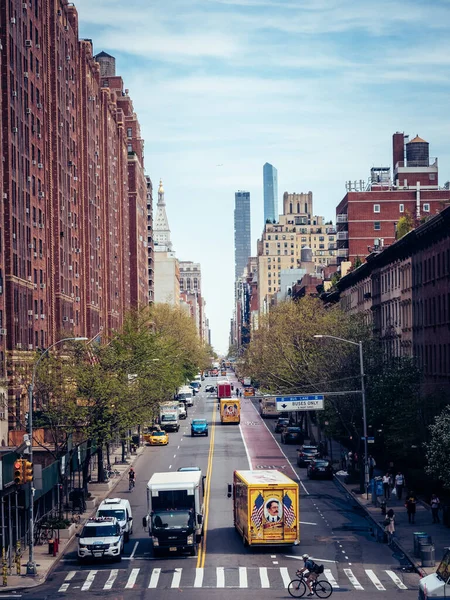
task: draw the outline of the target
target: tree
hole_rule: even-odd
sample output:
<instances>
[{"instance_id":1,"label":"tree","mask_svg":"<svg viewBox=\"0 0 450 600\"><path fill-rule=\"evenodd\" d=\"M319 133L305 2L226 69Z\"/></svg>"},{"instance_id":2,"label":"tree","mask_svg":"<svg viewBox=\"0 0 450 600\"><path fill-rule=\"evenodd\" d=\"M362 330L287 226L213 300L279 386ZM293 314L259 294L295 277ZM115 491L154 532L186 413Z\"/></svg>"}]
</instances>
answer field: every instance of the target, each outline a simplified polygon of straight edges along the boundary
<instances>
[{"instance_id":1,"label":"tree","mask_svg":"<svg viewBox=\"0 0 450 600\"><path fill-rule=\"evenodd\" d=\"M429 428L431 435L431 439L426 448L426 456L428 463L426 467L426 472L436 478L441 480L444 486L450 490L450 406L447 406L439 415L435 417L434 422Z\"/></svg>"},{"instance_id":2,"label":"tree","mask_svg":"<svg viewBox=\"0 0 450 600\"><path fill-rule=\"evenodd\" d=\"M405 215L400 218L397 224L396 235L397 240L401 238L414 228L414 222L411 215L408 211Z\"/></svg>"}]
</instances>

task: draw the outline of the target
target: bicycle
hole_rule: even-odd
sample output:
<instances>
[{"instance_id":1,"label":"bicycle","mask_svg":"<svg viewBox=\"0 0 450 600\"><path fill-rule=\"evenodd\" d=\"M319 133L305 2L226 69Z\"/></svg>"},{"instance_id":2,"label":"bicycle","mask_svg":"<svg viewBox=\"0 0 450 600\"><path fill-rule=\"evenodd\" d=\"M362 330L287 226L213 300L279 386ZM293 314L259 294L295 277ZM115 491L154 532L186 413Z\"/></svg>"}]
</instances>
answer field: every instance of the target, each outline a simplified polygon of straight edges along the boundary
<instances>
[{"instance_id":1,"label":"bicycle","mask_svg":"<svg viewBox=\"0 0 450 600\"><path fill-rule=\"evenodd\" d=\"M129 479L129 492L132 492L135 486L135 480L133 479Z\"/></svg>"},{"instance_id":2,"label":"bicycle","mask_svg":"<svg viewBox=\"0 0 450 600\"><path fill-rule=\"evenodd\" d=\"M292 580L288 585L288 591L291 596L295 598L300 598L304 596L309 589L306 583L304 574L300 571L296 571L297 579ZM316 580L311 582L312 591L320 598L329 598L333 591L331 584L326 580L320 580Z\"/></svg>"}]
</instances>

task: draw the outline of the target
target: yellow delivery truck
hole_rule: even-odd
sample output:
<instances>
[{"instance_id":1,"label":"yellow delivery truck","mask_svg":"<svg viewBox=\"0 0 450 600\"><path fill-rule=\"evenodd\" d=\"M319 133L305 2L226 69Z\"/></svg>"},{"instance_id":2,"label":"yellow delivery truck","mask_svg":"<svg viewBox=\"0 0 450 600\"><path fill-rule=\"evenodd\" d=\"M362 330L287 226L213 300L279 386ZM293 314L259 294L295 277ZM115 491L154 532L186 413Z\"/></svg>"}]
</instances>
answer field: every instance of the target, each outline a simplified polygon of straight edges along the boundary
<instances>
[{"instance_id":1,"label":"yellow delivery truck","mask_svg":"<svg viewBox=\"0 0 450 600\"><path fill-rule=\"evenodd\" d=\"M291 546L299 544L299 517L299 491L298 484L277 470L234 471L233 492L234 526L243 539L244 545L255 546Z\"/></svg>"},{"instance_id":2,"label":"yellow delivery truck","mask_svg":"<svg viewBox=\"0 0 450 600\"><path fill-rule=\"evenodd\" d=\"M220 401L220 416L222 424L227 423L233 423L240 424L240 400L237 398L222 398Z\"/></svg>"}]
</instances>

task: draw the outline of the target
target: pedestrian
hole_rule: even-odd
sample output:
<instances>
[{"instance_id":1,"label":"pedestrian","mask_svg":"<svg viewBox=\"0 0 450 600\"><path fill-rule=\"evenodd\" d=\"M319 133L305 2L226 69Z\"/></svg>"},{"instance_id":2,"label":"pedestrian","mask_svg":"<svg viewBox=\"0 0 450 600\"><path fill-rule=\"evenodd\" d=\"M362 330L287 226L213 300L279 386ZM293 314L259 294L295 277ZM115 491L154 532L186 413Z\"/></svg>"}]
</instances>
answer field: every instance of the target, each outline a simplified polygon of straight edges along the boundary
<instances>
[{"instance_id":1,"label":"pedestrian","mask_svg":"<svg viewBox=\"0 0 450 600\"><path fill-rule=\"evenodd\" d=\"M415 522L416 507L417 499L415 495L412 491L410 491L408 496L406 499L405 506L407 510L408 517L408 521L410 524L414 524Z\"/></svg>"},{"instance_id":2,"label":"pedestrian","mask_svg":"<svg viewBox=\"0 0 450 600\"><path fill-rule=\"evenodd\" d=\"M391 478L388 472L383 477L382 481L383 485L384 494L384 498L389 499L390 499L390 496Z\"/></svg>"},{"instance_id":3,"label":"pedestrian","mask_svg":"<svg viewBox=\"0 0 450 600\"><path fill-rule=\"evenodd\" d=\"M438 512L440 507L440 501L436 494L432 494L431 500L430 503L432 512L432 516L433 520L432 523L440 523L440 520Z\"/></svg>"},{"instance_id":4,"label":"pedestrian","mask_svg":"<svg viewBox=\"0 0 450 600\"><path fill-rule=\"evenodd\" d=\"M345 451L343 449L341 452L341 466L342 470L346 470L347 466L347 456Z\"/></svg>"},{"instance_id":5,"label":"pedestrian","mask_svg":"<svg viewBox=\"0 0 450 600\"><path fill-rule=\"evenodd\" d=\"M390 544L392 540L392 538L395 532L395 514L392 508L387 513L385 518L384 525L385 526L384 530L387 536L388 542L388 544Z\"/></svg>"},{"instance_id":6,"label":"pedestrian","mask_svg":"<svg viewBox=\"0 0 450 600\"><path fill-rule=\"evenodd\" d=\"M376 462L374 458L373 458L370 454L368 458L369 474L369 478L372 479L374 474L374 469L376 465Z\"/></svg>"},{"instance_id":7,"label":"pedestrian","mask_svg":"<svg viewBox=\"0 0 450 600\"><path fill-rule=\"evenodd\" d=\"M405 480L404 475L400 472L402 471L398 471L397 475L395 477L395 486L397 497L401 501L403 488L405 484Z\"/></svg>"}]
</instances>

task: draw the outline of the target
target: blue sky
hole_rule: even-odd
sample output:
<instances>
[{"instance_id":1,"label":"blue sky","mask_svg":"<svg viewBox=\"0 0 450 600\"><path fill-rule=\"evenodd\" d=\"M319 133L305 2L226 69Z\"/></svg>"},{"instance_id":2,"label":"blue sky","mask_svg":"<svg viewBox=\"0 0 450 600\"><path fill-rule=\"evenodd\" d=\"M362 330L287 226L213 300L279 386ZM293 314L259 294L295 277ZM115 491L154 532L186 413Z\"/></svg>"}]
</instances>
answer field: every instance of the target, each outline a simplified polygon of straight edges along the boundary
<instances>
[{"instance_id":1,"label":"blue sky","mask_svg":"<svg viewBox=\"0 0 450 600\"><path fill-rule=\"evenodd\" d=\"M179 259L202 263L203 291L212 328L212 341L217 351L226 353L234 293L233 209L236 189L251 191L252 213L252 253L263 228L262 166L267 160L278 168L280 203L283 192L314 192L315 213L335 220L335 208L345 193L345 180L367 180L371 166L391 166L392 133L400 131L425 138L430 144L430 155L439 157L441 185L450 177L449 129L450 1L394 0L390 1L284 0L77 0L81 37L93 38L95 52L106 51L116 56L117 73L122 75L139 117L145 144L145 165L155 187L163 179L174 248Z\"/></svg>"}]
</instances>

